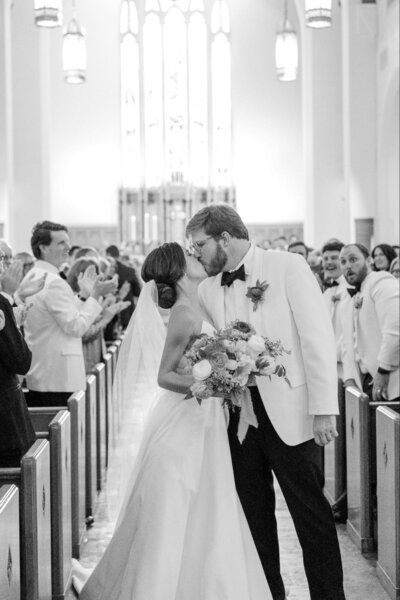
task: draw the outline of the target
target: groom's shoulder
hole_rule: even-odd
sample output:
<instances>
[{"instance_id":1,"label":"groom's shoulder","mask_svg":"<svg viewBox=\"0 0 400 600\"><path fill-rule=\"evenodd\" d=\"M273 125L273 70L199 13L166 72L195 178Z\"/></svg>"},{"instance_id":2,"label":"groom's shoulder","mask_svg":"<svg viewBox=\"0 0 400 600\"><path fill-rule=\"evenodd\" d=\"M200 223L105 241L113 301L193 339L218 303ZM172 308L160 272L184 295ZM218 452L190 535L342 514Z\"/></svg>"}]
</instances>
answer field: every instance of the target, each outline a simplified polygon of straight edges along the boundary
<instances>
[{"instance_id":1,"label":"groom's shoulder","mask_svg":"<svg viewBox=\"0 0 400 600\"><path fill-rule=\"evenodd\" d=\"M279 251L267 250L259 249L260 255L264 263L273 266L282 268L291 267L302 266L302 260L304 263L304 258L297 254L285 251Z\"/></svg>"}]
</instances>

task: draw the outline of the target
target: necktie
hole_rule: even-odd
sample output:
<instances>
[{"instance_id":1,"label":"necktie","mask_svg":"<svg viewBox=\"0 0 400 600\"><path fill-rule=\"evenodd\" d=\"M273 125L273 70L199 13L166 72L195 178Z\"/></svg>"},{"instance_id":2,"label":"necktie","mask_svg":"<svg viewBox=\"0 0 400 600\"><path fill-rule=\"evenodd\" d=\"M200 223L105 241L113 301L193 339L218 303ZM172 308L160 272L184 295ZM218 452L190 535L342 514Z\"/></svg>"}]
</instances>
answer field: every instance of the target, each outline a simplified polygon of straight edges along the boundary
<instances>
[{"instance_id":1,"label":"necktie","mask_svg":"<svg viewBox=\"0 0 400 600\"><path fill-rule=\"evenodd\" d=\"M226 286L230 287L235 280L238 279L244 281L245 281L246 277L245 272L244 265L241 265L237 270L230 272L223 272L222 275L221 282L221 286Z\"/></svg>"},{"instance_id":2,"label":"necktie","mask_svg":"<svg viewBox=\"0 0 400 600\"><path fill-rule=\"evenodd\" d=\"M352 288L347 288L347 291L352 298L359 292L360 292L361 286L361 284L357 284Z\"/></svg>"},{"instance_id":3,"label":"necktie","mask_svg":"<svg viewBox=\"0 0 400 600\"><path fill-rule=\"evenodd\" d=\"M337 280L333 279L331 280L326 280L323 282L324 288L325 289L326 289L338 286L339 284Z\"/></svg>"}]
</instances>

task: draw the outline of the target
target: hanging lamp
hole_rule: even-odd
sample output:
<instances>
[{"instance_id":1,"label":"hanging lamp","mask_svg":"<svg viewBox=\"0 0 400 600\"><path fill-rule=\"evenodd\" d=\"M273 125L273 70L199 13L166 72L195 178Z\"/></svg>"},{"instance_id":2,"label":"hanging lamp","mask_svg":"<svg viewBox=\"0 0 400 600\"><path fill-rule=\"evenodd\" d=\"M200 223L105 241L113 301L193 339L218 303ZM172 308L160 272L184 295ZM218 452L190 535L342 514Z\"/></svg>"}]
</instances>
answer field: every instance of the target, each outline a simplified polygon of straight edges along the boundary
<instances>
[{"instance_id":1,"label":"hanging lamp","mask_svg":"<svg viewBox=\"0 0 400 600\"><path fill-rule=\"evenodd\" d=\"M76 15L76 5L75 0L73 0L72 7L72 18L63 34L63 59L64 81L69 84L80 84L86 81L87 58L85 32L78 22Z\"/></svg>"},{"instance_id":2,"label":"hanging lamp","mask_svg":"<svg viewBox=\"0 0 400 600\"><path fill-rule=\"evenodd\" d=\"M34 14L35 24L40 27L54 28L62 25L62 0L34 0Z\"/></svg>"},{"instance_id":3,"label":"hanging lamp","mask_svg":"<svg viewBox=\"0 0 400 600\"><path fill-rule=\"evenodd\" d=\"M287 0L285 0L284 16L282 25L276 36L275 51L276 73L279 81L286 82L295 81L297 77L298 63L298 48L297 35L295 30L288 18L287 11Z\"/></svg>"},{"instance_id":4,"label":"hanging lamp","mask_svg":"<svg viewBox=\"0 0 400 600\"><path fill-rule=\"evenodd\" d=\"M332 26L332 0L305 0L305 15L306 25L310 27L317 28L324 28Z\"/></svg>"}]
</instances>

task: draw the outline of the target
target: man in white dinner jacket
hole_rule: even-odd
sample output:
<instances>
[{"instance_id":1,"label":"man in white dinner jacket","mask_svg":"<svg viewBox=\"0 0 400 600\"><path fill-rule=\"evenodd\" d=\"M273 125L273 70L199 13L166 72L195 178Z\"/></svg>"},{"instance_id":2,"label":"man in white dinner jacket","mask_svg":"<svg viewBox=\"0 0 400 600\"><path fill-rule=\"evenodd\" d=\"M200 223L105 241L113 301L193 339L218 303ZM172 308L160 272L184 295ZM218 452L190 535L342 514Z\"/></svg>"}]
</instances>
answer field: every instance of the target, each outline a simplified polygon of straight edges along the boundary
<instances>
[{"instance_id":1,"label":"man in white dinner jacket","mask_svg":"<svg viewBox=\"0 0 400 600\"><path fill-rule=\"evenodd\" d=\"M247 230L237 212L227 205L211 205L200 210L189 222L186 231L193 251L209 276L199 287L199 297L205 316L217 329L237 319L251 323L258 334L274 340L279 339L290 354L283 358L290 384L278 376L257 378L257 386L250 389L258 427L250 426L242 445L237 438L238 412L231 412L228 431L237 490L252 532L274 600L284 600L285 591L280 571L279 550L275 512L275 498L272 471L278 480L292 516L303 551L304 563L312 600L340 600L344 599L342 566L336 531L330 506L323 494L322 447L337 435L334 416L338 412L337 395L336 352L331 323L318 285L304 258L285 252L277 253L267 252L250 244Z\"/></svg>"},{"instance_id":2,"label":"man in white dinner jacket","mask_svg":"<svg viewBox=\"0 0 400 600\"><path fill-rule=\"evenodd\" d=\"M342 313L343 329L343 364L345 385L355 385L376 401L399 399L400 393L400 371L399 316L400 310L398 281L387 271L372 272L367 248L360 244L349 244L342 249L340 255L341 267L348 284L355 286L350 291L345 301L351 308Z\"/></svg>"},{"instance_id":3,"label":"man in white dinner jacket","mask_svg":"<svg viewBox=\"0 0 400 600\"><path fill-rule=\"evenodd\" d=\"M59 269L62 263L67 261L70 244L67 228L59 224L45 221L34 226L31 241L32 251L37 260L31 272L40 277L46 272L47 276L43 290L30 299L32 305L27 314L25 325L25 338L32 352L32 363L26 379L29 392L27 401L30 406L53 406L66 405L70 394L85 388L85 371L82 347L82 336L101 312L102 308L98 300L104 294L116 288L116 282L101 282L99 278L83 281L82 288L86 290L76 297L70 286L59 274Z\"/></svg>"}]
</instances>

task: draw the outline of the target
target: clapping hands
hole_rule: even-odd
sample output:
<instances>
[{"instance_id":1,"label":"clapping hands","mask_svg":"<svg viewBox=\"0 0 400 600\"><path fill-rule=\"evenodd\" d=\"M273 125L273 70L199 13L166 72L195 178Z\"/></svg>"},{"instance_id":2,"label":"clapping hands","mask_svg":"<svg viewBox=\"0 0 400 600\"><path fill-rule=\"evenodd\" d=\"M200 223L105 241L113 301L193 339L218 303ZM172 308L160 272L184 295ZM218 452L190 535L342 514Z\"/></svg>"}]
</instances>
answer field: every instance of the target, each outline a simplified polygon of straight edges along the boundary
<instances>
[{"instance_id":1,"label":"clapping hands","mask_svg":"<svg viewBox=\"0 0 400 600\"><path fill-rule=\"evenodd\" d=\"M5 326L5 318L4 314L2 310L0 310L0 332Z\"/></svg>"},{"instance_id":2,"label":"clapping hands","mask_svg":"<svg viewBox=\"0 0 400 600\"><path fill-rule=\"evenodd\" d=\"M81 295L86 298L90 296L98 300L103 296L105 296L116 291L118 284L118 276L116 275L110 280L103 280L101 275L96 275L96 269L94 265L90 265L85 271L78 276L78 285Z\"/></svg>"},{"instance_id":3,"label":"clapping hands","mask_svg":"<svg viewBox=\"0 0 400 600\"><path fill-rule=\"evenodd\" d=\"M14 261L7 270L6 269L1 277L0 282L2 291L6 293L11 296L14 296L14 294L17 290L22 280L23 276L23 266L22 261Z\"/></svg>"},{"instance_id":4,"label":"clapping hands","mask_svg":"<svg viewBox=\"0 0 400 600\"><path fill-rule=\"evenodd\" d=\"M129 301L118 301L108 306L103 312L103 317L106 321L108 323L113 319L115 315L119 314L119 313L127 308L132 303Z\"/></svg>"},{"instance_id":5,"label":"clapping hands","mask_svg":"<svg viewBox=\"0 0 400 600\"><path fill-rule=\"evenodd\" d=\"M44 287L47 277L47 272L40 277L34 280L35 274L33 273L28 273L20 284L20 285L17 291L20 298L23 302L29 297L34 295L41 291Z\"/></svg>"}]
</instances>

